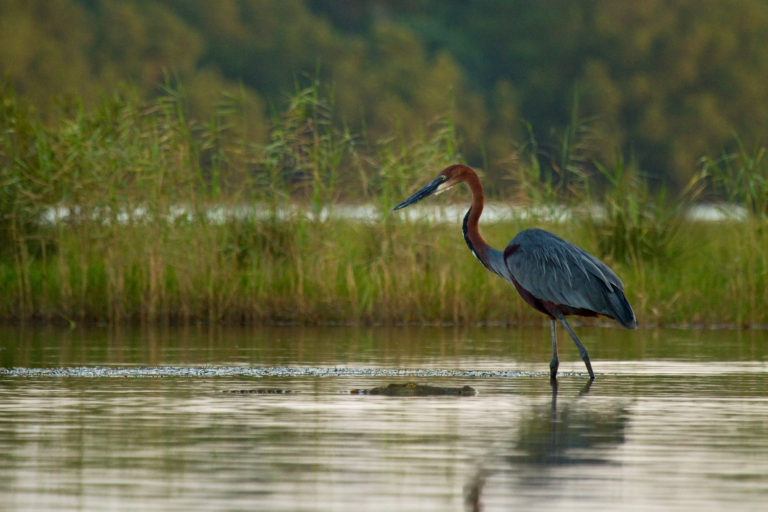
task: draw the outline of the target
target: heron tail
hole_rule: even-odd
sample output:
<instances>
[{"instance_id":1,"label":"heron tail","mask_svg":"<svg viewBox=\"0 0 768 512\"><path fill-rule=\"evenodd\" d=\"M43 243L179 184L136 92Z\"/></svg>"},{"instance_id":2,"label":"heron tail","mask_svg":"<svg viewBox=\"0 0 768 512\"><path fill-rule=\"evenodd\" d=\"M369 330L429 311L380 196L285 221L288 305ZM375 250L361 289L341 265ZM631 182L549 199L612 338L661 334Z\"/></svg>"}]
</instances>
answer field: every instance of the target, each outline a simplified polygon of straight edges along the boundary
<instances>
[{"instance_id":1,"label":"heron tail","mask_svg":"<svg viewBox=\"0 0 768 512\"><path fill-rule=\"evenodd\" d=\"M612 293L609 293L609 302L613 313L613 317L624 327L630 329L635 329L637 326L637 321L634 313L622 290L612 285Z\"/></svg>"}]
</instances>

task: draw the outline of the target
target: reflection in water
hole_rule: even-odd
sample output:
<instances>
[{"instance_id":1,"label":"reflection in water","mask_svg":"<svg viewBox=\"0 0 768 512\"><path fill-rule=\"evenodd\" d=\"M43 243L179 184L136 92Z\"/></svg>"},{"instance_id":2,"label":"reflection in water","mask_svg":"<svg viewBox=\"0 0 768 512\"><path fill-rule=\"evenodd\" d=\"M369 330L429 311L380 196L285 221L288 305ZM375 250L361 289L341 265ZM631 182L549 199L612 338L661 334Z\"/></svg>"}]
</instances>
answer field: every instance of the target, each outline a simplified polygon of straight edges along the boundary
<instances>
[{"instance_id":1,"label":"reflection in water","mask_svg":"<svg viewBox=\"0 0 768 512\"><path fill-rule=\"evenodd\" d=\"M579 396L563 403L562 399L558 402L558 382L552 384L552 400L548 409L544 407L532 409L520 423L512 453L506 457L508 463L514 466L521 464L554 465L596 463L606 462L600 458L600 452L594 449L614 446L624 442L624 432L628 418L628 410L626 404L614 404L597 406L582 400L592 384L589 380Z\"/></svg>"},{"instance_id":2,"label":"reflection in water","mask_svg":"<svg viewBox=\"0 0 768 512\"><path fill-rule=\"evenodd\" d=\"M483 510L483 488L488 478L499 472L506 480L515 479L514 486L523 488L538 487L550 489L557 478L550 469L555 467L567 465L600 465L609 463L607 454L625 441L625 430L630 418L629 408L625 400L618 400L607 403L596 403L585 400L594 381L588 380L577 396L566 400L558 399L559 384L556 379L551 382L552 393L549 404L537 404L524 413L515 431L515 437L510 446L501 455L484 462L482 467L465 487L465 502L467 510L476 511Z\"/></svg>"}]
</instances>

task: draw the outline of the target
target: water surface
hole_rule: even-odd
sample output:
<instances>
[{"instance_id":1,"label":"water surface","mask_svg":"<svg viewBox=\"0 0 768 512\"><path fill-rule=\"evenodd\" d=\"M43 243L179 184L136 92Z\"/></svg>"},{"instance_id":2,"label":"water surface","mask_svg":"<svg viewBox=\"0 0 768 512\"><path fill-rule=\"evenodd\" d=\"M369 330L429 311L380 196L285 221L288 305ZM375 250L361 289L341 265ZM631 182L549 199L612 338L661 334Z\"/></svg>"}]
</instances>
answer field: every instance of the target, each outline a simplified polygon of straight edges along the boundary
<instances>
[{"instance_id":1,"label":"water surface","mask_svg":"<svg viewBox=\"0 0 768 512\"><path fill-rule=\"evenodd\" d=\"M269 328L198 328L124 331L0 328L0 501L2 510L251 510L278 511L329 510L764 510L768 497L768 333L761 331L629 331L581 326L577 329L591 354L597 379L590 387L573 343L562 336L560 385L554 390L548 381L549 328ZM439 386L473 386L479 394L472 397L392 397L351 395L349 390L410 381ZM280 389L286 394L224 392Z\"/></svg>"}]
</instances>

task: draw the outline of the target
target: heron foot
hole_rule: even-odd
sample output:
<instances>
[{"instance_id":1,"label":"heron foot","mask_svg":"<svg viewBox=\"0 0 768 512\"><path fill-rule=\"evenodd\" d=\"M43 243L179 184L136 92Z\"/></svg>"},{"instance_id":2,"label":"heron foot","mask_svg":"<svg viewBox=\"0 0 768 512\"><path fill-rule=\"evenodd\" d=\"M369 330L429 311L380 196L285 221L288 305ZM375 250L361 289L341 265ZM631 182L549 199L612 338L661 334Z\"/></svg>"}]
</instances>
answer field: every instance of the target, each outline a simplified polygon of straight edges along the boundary
<instances>
[{"instance_id":1,"label":"heron foot","mask_svg":"<svg viewBox=\"0 0 768 512\"><path fill-rule=\"evenodd\" d=\"M550 363L550 378L555 381L559 365L559 361L557 357L553 357L553 358Z\"/></svg>"}]
</instances>

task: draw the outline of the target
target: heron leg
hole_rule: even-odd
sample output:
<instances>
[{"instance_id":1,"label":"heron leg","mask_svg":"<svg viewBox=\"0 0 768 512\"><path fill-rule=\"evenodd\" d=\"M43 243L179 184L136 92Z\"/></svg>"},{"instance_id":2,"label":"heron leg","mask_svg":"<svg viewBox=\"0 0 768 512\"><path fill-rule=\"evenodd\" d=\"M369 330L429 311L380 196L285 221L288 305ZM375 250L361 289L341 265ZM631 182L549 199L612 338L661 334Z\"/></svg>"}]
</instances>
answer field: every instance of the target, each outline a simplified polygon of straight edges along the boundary
<instances>
[{"instance_id":1,"label":"heron leg","mask_svg":"<svg viewBox=\"0 0 768 512\"><path fill-rule=\"evenodd\" d=\"M587 350L581 342L564 317L559 318L563 324L566 328L575 343L578 348L581 357L584 361L591 380L594 380L595 377L591 365Z\"/></svg>"},{"instance_id":2,"label":"heron leg","mask_svg":"<svg viewBox=\"0 0 768 512\"><path fill-rule=\"evenodd\" d=\"M558 352L557 346L556 331L556 323L555 319L551 319L551 339L553 354L550 364L550 376L553 381L557 378L556 377L559 365Z\"/></svg>"}]
</instances>

